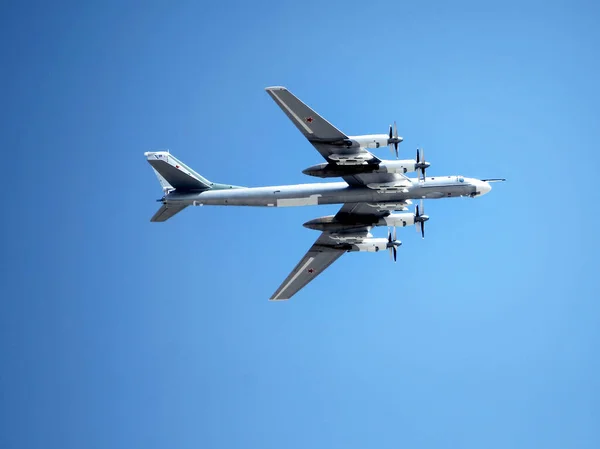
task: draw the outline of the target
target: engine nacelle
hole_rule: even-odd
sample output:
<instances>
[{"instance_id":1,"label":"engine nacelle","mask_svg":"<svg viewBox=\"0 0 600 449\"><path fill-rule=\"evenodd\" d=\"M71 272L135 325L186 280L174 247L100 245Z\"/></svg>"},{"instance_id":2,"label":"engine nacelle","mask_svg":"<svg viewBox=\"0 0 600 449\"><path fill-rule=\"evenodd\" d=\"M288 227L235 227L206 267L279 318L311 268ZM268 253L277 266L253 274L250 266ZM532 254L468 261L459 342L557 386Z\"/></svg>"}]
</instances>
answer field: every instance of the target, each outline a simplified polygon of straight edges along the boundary
<instances>
[{"instance_id":1,"label":"engine nacelle","mask_svg":"<svg viewBox=\"0 0 600 449\"><path fill-rule=\"evenodd\" d=\"M349 251L368 252L377 252L382 251L387 249L388 240L384 238L368 238L359 243L352 245L354 247Z\"/></svg>"},{"instance_id":2,"label":"engine nacelle","mask_svg":"<svg viewBox=\"0 0 600 449\"><path fill-rule=\"evenodd\" d=\"M371 134L373 135L349 136L349 138L353 144L366 149L375 149L387 146L389 137L387 134Z\"/></svg>"},{"instance_id":3,"label":"engine nacelle","mask_svg":"<svg viewBox=\"0 0 600 449\"><path fill-rule=\"evenodd\" d=\"M339 155L335 154L330 156L332 163L322 163L311 166L303 170L303 174L322 178L339 177L367 173L398 173L403 174L415 171L415 160L399 160L395 161L389 160L385 160L378 164L367 164L371 157L367 155L351 154Z\"/></svg>"},{"instance_id":4,"label":"engine nacelle","mask_svg":"<svg viewBox=\"0 0 600 449\"><path fill-rule=\"evenodd\" d=\"M397 173L404 174L410 172L415 172L416 160L388 160L381 163L379 169L381 171L389 173Z\"/></svg>"},{"instance_id":5,"label":"engine nacelle","mask_svg":"<svg viewBox=\"0 0 600 449\"><path fill-rule=\"evenodd\" d=\"M411 226L415 224L415 215L412 213L399 213L397 214L391 214L383 218L381 222L380 221L380 226L399 227Z\"/></svg>"},{"instance_id":6,"label":"engine nacelle","mask_svg":"<svg viewBox=\"0 0 600 449\"><path fill-rule=\"evenodd\" d=\"M322 178L339 177L352 175L366 173L370 173L374 170L373 166L361 164L356 164L352 165L348 164L339 164L321 163L309 167L303 171L304 174Z\"/></svg>"}]
</instances>

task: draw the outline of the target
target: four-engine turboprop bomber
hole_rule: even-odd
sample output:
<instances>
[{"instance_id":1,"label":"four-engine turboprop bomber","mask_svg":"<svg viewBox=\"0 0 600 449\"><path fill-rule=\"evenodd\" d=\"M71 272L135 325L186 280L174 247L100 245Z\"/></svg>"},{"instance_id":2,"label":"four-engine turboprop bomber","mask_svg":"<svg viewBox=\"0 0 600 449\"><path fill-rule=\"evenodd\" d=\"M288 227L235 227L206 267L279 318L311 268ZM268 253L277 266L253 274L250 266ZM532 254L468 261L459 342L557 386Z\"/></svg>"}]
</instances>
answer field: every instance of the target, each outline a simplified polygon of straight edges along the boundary
<instances>
[{"instance_id":1,"label":"four-engine turboprop bomber","mask_svg":"<svg viewBox=\"0 0 600 449\"><path fill-rule=\"evenodd\" d=\"M424 214L422 200L456 197L478 197L491 191L490 183L501 179L477 179L460 176L426 177L426 171L430 164L425 160L423 149L418 149L414 160L383 160L368 151L388 146L398 159L398 146L404 140L398 134L396 125L390 126L388 134L348 136L333 126L284 87L268 87L266 91L298 129L324 158L326 162L306 168L302 173L321 178L341 177L343 182L335 182L248 188L210 182L168 152L160 151L144 153L163 187L164 196L159 200L162 205L152 218L151 222L163 222L189 206L210 205L284 207L330 204L344 204L336 214L309 220L304 226L322 233L270 299L275 300L289 299L346 252L368 252L389 251L391 258L396 262L398 248L402 243L396 239L396 228L415 225L424 238L424 226L429 217ZM387 238L374 238L370 231L377 226L392 228ZM412 200L419 200L414 213L407 212ZM416 179L405 176L409 172L417 172Z\"/></svg>"}]
</instances>

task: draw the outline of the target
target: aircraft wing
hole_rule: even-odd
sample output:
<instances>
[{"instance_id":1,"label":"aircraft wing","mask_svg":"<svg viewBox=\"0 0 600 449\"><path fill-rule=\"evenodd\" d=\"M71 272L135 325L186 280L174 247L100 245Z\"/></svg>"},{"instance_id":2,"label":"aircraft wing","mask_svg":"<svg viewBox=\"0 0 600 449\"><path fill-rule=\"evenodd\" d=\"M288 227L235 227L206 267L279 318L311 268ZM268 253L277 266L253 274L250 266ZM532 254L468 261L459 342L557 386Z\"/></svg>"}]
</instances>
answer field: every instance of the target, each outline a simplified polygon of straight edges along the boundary
<instances>
[{"instance_id":1,"label":"aircraft wing","mask_svg":"<svg viewBox=\"0 0 600 449\"><path fill-rule=\"evenodd\" d=\"M333 164L337 164L334 155L348 155L359 156L364 159L367 164L379 164L381 161L371 153L362 148L354 147L350 148L352 143L347 135L338 129L299 99L284 87L278 86L265 88L267 92L298 129L327 161Z\"/></svg>"},{"instance_id":2,"label":"aircraft wing","mask_svg":"<svg viewBox=\"0 0 600 449\"><path fill-rule=\"evenodd\" d=\"M301 289L314 279L346 252L336 241L331 238L329 232L323 232L273 295L269 300L285 300L289 299ZM364 232L356 233L366 237L368 230L365 229Z\"/></svg>"},{"instance_id":3,"label":"aircraft wing","mask_svg":"<svg viewBox=\"0 0 600 449\"><path fill-rule=\"evenodd\" d=\"M349 249L349 243L345 244L331 237L332 233L324 230L315 242L269 300L284 300L289 299L326 269ZM390 203L380 203L376 204L364 203L345 203L340 209L333 219L336 224L335 231L338 235L343 234L346 238L351 237L359 241L368 237L370 229L378 224L381 219L389 215L391 211L411 204L409 200ZM309 222L304 225L313 229L319 229L308 225L313 222Z\"/></svg>"}]
</instances>

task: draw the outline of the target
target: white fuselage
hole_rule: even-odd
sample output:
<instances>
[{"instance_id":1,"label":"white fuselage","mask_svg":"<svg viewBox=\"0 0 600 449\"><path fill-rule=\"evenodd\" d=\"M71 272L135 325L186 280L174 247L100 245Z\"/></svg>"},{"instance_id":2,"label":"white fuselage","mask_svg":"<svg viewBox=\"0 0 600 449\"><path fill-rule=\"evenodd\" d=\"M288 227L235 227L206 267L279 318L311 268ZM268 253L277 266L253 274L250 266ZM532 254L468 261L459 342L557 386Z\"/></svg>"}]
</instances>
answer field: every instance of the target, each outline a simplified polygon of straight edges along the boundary
<instances>
[{"instance_id":1,"label":"white fuselage","mask_svg":"<svg viewBox=\"0 0 600 449\"><path fill-rule=\"evenodd\" d=\"M166 203L192 205L258 206L269 207L284 207L361 202L372 203L388 203L401 202L412 199L432 199L467 196L475 197L490 192L491 186L486 182L461 176L428 177L424 182L413 178L401 184L380 184L369 186L351 186L344 182L320 183L293 185L227 189L217 190L209 190L197 193L183 193L171 192L163 198Z\"/></svg>"}]
</instances>

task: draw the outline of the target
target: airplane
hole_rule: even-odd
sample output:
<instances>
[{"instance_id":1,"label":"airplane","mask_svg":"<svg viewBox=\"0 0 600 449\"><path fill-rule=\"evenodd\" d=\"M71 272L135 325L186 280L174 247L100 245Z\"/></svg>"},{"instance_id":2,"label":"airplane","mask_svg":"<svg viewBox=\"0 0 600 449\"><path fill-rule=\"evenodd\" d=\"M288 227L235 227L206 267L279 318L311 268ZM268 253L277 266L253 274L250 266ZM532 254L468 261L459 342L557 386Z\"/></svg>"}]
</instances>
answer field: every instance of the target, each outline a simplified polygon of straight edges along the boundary
<instances>
[{"instance_id":1,"label":"airplane","mask_svg":"<svg viewBox=\"0 0 600 449\"><path fill-rule=\"evenodd\" d=\"M396 237L396 228L415 225L424 239L425 223L429 218L423 211L423 200L456 197L479 197L491 191L491 183L505 179L479 179L456 176L426 177L426 170L431 164L425 160L423 149L418 147L415 160L382 160L369 151L388 146L398 159L398 146L404 139L398 135L396 123L387 134L348 136L331 124L283 86L266 87L266 91L297 128L324 158L326 162L306 168L302 173L319 178L341 177L343 181L335 182L259 187L243 187L211 182L166 151L145 152L145 156L154 170L163 189L162 205L152 218L151 222L164 222L189 206L212 205L239 206L288 207L316 205L343 204L336 214L310 220L303 225L322 233L271 297L273 301L286 300L292 297L346 252L371 252L388 251L395 263L397 257L397 248L403 244ZM386 238L375 238L370 232L372 228L381 226L393 228ZM412 200L421 200L414 213L406 212ZM417 178L410 178L405 175L410 172L417 172Z\"/></svg>"}]
</instances>

